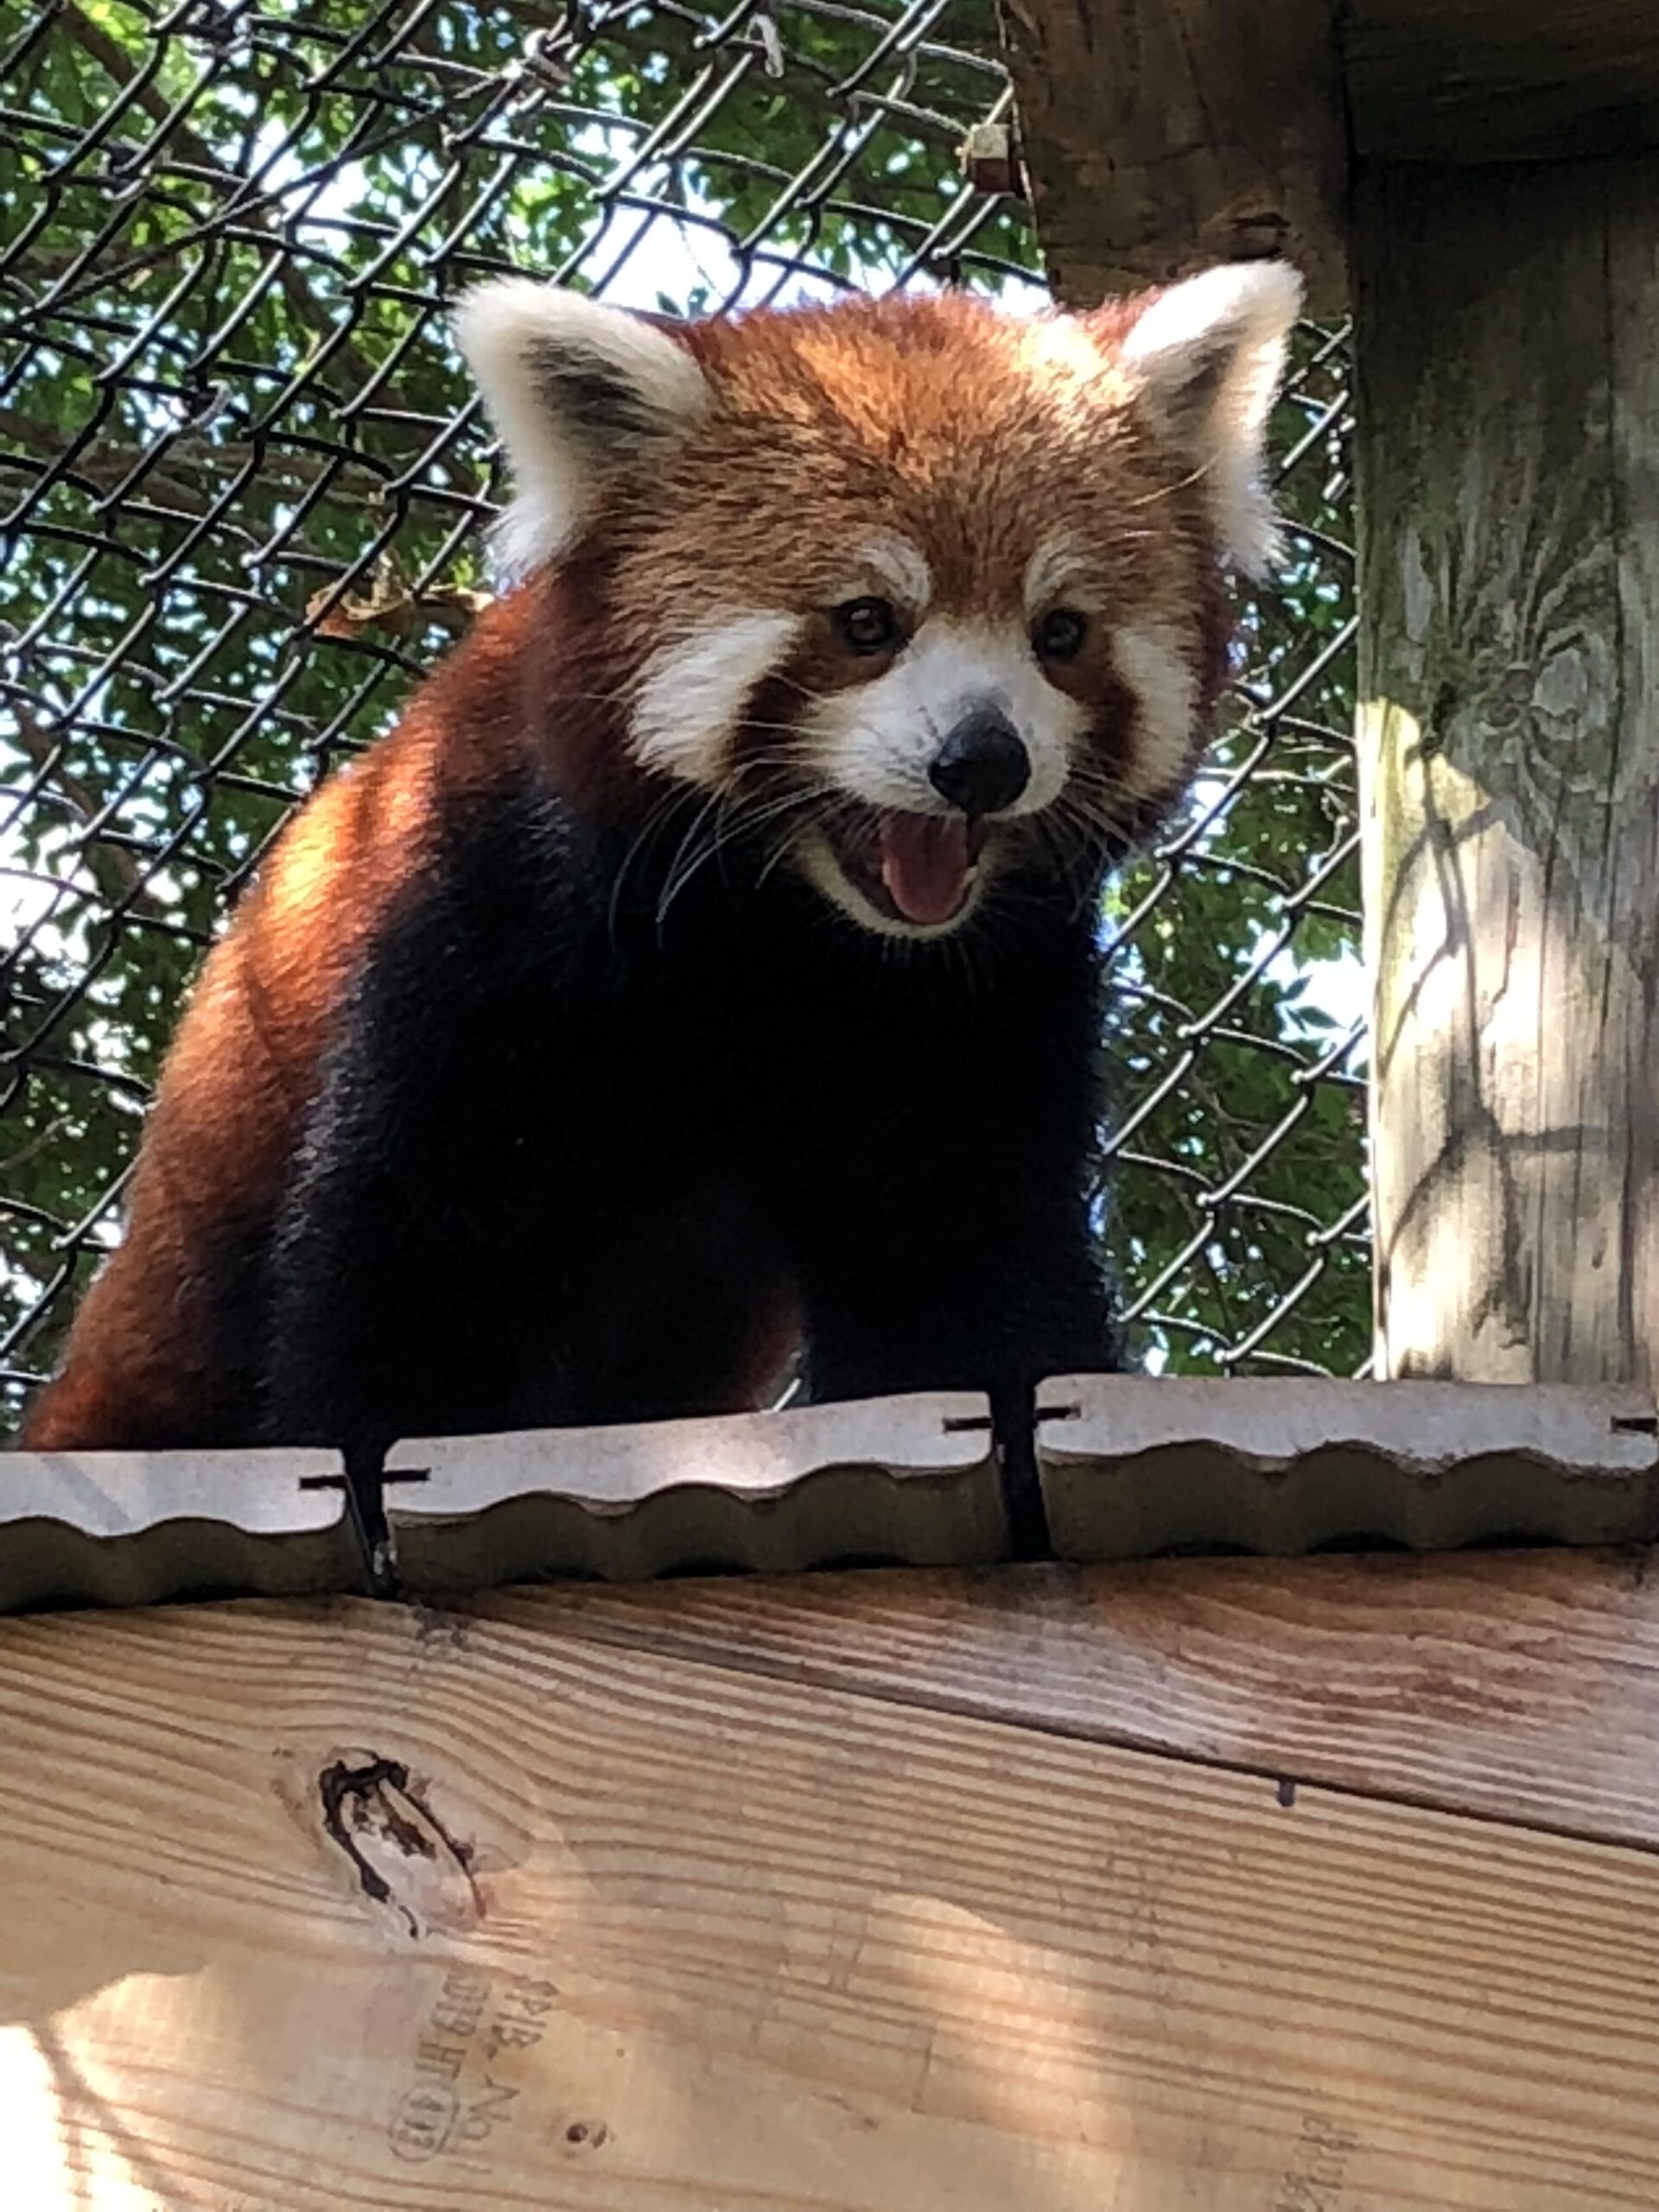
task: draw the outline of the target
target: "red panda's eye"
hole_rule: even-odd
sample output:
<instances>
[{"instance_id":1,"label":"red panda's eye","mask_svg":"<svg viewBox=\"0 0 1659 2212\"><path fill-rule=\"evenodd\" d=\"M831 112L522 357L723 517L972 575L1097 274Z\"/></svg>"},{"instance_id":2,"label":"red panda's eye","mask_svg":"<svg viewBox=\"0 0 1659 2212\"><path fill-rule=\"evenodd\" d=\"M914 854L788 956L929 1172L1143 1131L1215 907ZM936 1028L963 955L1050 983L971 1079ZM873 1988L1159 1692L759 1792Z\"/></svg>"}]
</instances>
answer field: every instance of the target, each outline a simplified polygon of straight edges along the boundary
<instances>
[{"instance_id":1,"label":"red panda's eye","mask_svg":"<svg viewBox=\"0 0 1659 2212\"><path fill-rule=\"evenodd\" d=\"M1033 645L1039 658L1063 663L1075 658L1082 648L1088 627L1085 616L1071 609L1058 608L1050 612L1037 624L1033 634Z\"/></svg>"},{"instance_id":2,"label":"red panda's eye","mask_svg":"<svg viewBox=\"0 0 1659 2212\"><path fill-rule=\"evenodd\" d=\"M859 655L872 655L889 651L899 640L901 627L896 610L888 601L868 596L849 601L834 609L833 618L842 639L850 651Z\"/></svg>"}]
</instances>

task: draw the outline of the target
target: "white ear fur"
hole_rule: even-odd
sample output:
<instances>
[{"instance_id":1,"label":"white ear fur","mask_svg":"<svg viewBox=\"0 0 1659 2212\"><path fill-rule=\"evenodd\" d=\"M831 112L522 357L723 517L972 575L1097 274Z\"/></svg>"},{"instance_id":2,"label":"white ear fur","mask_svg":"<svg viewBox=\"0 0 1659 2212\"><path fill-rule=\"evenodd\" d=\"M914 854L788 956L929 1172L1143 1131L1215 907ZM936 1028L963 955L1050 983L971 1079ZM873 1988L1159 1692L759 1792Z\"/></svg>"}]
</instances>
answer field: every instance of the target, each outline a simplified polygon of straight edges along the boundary
<instances>
[{"instance_id":1,"label":"white ear fur","mask_svg":"<svg viewBox=\"0 0 1659 2212\"><path fill-rule=\"evenodd\" d=\"M1172 286L1147 307L1121 343L1119 359L1173 439L1203 472L1223 551L1249 576L1261 577L1276 557L1277 534L1271 501L1261 481L1266 423L1283 372L1289 334L1300 309L1303 288L1300 274L1282 261L1223 265Z\"/></svg>"},{"instance_id":2,"label":"white ear fur","mask_svg":"<svg viewBox=\"0 0 1659 2212\"><path fill-rule=\"evenodd\" d=\"M632 314L553 285L512 277L479 287L461 298L454 318L456 338L506 449L514 486L513 500L497 526L496 541L504 564L518 571L544 563L565 548L589 515L608 472L651 442L671 440L684 431L709 402L709 386L690 354L666 334Z\"/></svg>"}]
</instances>

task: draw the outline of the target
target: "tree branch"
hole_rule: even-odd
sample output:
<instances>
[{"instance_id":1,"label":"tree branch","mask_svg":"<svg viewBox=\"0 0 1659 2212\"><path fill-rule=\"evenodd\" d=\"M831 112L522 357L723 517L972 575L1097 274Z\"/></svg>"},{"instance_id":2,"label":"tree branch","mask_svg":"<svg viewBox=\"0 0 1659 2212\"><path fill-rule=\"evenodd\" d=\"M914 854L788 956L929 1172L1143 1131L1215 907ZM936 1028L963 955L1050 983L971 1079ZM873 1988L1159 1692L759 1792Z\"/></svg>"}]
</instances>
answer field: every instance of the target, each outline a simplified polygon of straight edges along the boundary
<instances>
[{"instance_id":1,"label":"tree branch","mask_svg":"<svg viewBox=\"0 0 1659 2212\"><path fill-rule=\"evenodd\" d=\"M141 907L158 915L162 910L146 883L143 873L132 855L121 846L102 840L92 828L101 809L97 798L68 767L63 745L42 728L25 696L16 687L7 687L7 703L23 752L43 782L54 788L86 831L80 842L80 852L103 899L111 905Z\"/></svg>"},{"instance_id":2,"label":"tree branch","mask_svg":"<svg viewBox=\"0 0 1659 2212\"><path fill-rule=\"evenodd\" d=\"M328 494L370 505L385 495L385 480L364 461L343 454L319 454L267 442L258 453L247 440L213 440L197 433L183 432L169 438L165 459L146 473L144 487L162 493L181 512L200 516L214 505L214 493L199 480L203 471L228 474L255 456L262 477L288 490L309 487L332 475ZM0 408L0 435L17 449L0 454L0 473L35 480L70 450L76 435L18 410ZM99 492L124 482L144 458L147 448L101 437L75 458L69 474ZM175 473L181 464L190 474Z\"/></svg>"}]
</instances>

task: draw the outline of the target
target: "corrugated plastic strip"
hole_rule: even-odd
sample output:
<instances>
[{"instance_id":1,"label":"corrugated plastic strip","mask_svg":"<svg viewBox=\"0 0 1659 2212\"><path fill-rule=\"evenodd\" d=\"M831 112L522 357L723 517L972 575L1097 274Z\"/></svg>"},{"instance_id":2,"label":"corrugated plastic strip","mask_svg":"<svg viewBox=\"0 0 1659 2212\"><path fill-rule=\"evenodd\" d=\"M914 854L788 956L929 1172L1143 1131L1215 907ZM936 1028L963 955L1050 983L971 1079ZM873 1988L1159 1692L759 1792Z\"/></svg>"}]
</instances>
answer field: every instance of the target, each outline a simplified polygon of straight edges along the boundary
<instances>
[{"instance_id":1,"label":"corrugated plastic strip","mask_svg":"<svg viewBox=\"0 0 1659 2212\"><path fill-rule=\"evenodd\" d=\"M1659 1427L1653 1394L1632 1389L1262 1379L1093 1377L1057 1379L1042 1387L1037 1429L1038 1465L1054 1555L1076 1561L1124 1559L1180 1550L1236 1548L1268 1554L1392 1545L1433 1550L1519 1541L1601 1545L1659 1541Z\"/></svg>"},{"instance_id":2,"label":"corrugated plastic strip","mask_svg":"<svg viewBox=\"0 0 1659 2212\"><path fill-rule=\"evenodd\" d=\"M855 1560L926 1565L986 1563L1007 1556L1009 1539L987 1399L971 1395L931 1395L715 1419L401 1444L391 1459L385 1496L397 1575L410 1591L473 1587L565 1574L629 1580L704 1567L784 1572Z\"/></svg>"},{"instance_id":3,"label":"corrugated plastic strip","mask_svg":"<svg viewBox=\"0 0 1659 2212\"><path fill-rule=\"evenodd\" d=\"M141 1605L186 1596L290 1595L367 1590L367 1578L336 1455L324 1451L270 1451L0 1454L0 1612L54 1605Z\"/></svg>"},{"instance_id":4,"label":"corrugated plastic strip","mask_svg":"<svg viewBox=\"0 0 1659 2212\"><path fill-rule=\"evenodd\" d=\"M1052 1381L1039 1391L1035 1458L1053 1556L1083 1561L1235 1548L1270 1554L1383 1543L1428 1549L1517 1541L1601 1545L1659 1541L1659 1423L1652 1395L1639 1389L1096 1376ZM397 1586L411 1592L489 1586L563 1575L626 1580L716 1567L778 1573L860 1561L959 1566L994 1563L1013 1553L1006 1480L986 1399L969 1394L899 1398L703 1421L404 1442L390 1456L382 1493ZM47 1605L143 1605L187 1596L375 1591L334 1455L321 1451L0 1455L0 1611Z\"/></svg>"}]
</instances>

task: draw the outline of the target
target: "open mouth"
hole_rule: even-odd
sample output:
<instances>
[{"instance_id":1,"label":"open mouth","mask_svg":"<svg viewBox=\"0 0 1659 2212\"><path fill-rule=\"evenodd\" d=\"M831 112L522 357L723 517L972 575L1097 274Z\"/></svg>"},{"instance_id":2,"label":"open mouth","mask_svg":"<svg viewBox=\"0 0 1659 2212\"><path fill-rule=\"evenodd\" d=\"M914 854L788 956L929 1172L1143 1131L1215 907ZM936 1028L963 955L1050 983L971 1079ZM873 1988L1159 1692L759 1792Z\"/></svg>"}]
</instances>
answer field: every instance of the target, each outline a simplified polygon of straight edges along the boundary
<instances>
[{"instance_id":1,"label":"open mouth","mask_svg":"<svg viewBox=\"0 0 1659 2212\"><path fill-rule=\"evenodd\" d=\"M864 899L885 918L915 926L940 926L957 918L970 897L988 825L959 813L936 815L884 811L861 807L826 826L828 842L842 873Z\"/></svg>"}]
</instances>

